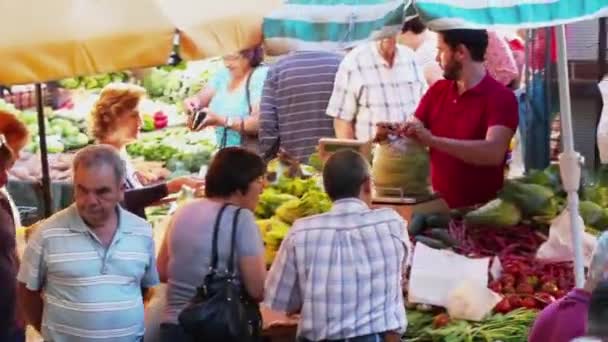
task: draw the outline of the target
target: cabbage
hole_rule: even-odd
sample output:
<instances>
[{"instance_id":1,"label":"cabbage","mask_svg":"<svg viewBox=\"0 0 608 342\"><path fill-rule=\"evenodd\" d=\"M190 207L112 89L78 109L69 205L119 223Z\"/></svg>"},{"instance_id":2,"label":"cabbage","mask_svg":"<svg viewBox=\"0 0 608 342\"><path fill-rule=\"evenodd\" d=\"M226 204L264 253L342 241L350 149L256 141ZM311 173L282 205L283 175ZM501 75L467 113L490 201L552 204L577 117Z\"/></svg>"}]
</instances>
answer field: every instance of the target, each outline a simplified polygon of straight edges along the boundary
<instances>
[{"instance_id":1,"label":"cabbage","mask_svg":"<svg viewBox=\"0 0 608 342\"><path fill-rule=\"evenodd\" d=\"M53 136L47 136L47 149L48 153L59 153L64 152L65 148L64 144L60 141L60 137L56 135L51 135Z\"/></svg>"},{"instance_id":2,"label":"cabbage","mask_svg":"<svg viewBox=\"0 0 608 342\"><path fill-rule=\"evenodd\" d=\"M143 86L146 90L148 95L153 98L163 96L164 92L165 84L169 73L160 69L154 68L143 78L142 83Z\"/></svg>"},{"instance_id":3,"label":"cabbage","mask_svg":"<svg viewBox=\"0 0 608 342\"><path fill-rule=\"evenodd\" d=\"M372 174L376 188L376 191L380 194L394 194L397 189L402 191L404 195L411 196L424 196L429 194L429 185L428 181L429 173L429 157L427 149L422 145L411 139L405 138L378 145L374 155L372 170Z\"/></svg>"}]
</instances>

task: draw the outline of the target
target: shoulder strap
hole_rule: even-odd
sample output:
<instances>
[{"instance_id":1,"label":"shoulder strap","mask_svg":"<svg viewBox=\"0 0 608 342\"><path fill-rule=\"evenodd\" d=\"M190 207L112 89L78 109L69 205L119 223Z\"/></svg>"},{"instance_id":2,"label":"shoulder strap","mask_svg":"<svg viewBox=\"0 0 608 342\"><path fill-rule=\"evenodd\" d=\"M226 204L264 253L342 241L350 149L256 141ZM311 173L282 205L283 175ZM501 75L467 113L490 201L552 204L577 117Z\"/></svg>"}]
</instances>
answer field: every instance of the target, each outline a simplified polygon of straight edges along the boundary
<instances>
[{"instance_id":1,"label":"shoulder strap","mask_svg":"<svg viewBox=\"0 0 608 342\"><path fill-rule=\"evenodd\" d=\"M217 269L218 258L218 254L217 250L218 248L217 244L219 232L219 228L221 221L221 219L225 210L228 206L228 204L223 204L221 208L218 213L214 226L213 238L212 247L212 257L210 267L212 271L218 270Z\"/></svg>"},{"instance_id":2,"label":"shoulder strap","mask_svg":"<svg viewBox=\"0 0 608 342\"><path fill-rule=\"evenodd\" d=\"M242 209L238 208L235 213L233 220L232 230L231 243L231 250L227 269L230 275L234 272L235 254L236 244L235 246L238 224L238 220L240 213Z\"/></svg>"},{"instance_id":3,"label":"shoulder strap","mask_svg":"<svg viewBox=\"0 0 608 342\"><path fill-rule=\"evenodd\" d=\"M248 108L248 115L251 115L252 110L252 106L250 96L250 85L252 76L257 69L255 67L248 76L246 81L245 92L246 100Z\"/></svg>"}]
</instances>

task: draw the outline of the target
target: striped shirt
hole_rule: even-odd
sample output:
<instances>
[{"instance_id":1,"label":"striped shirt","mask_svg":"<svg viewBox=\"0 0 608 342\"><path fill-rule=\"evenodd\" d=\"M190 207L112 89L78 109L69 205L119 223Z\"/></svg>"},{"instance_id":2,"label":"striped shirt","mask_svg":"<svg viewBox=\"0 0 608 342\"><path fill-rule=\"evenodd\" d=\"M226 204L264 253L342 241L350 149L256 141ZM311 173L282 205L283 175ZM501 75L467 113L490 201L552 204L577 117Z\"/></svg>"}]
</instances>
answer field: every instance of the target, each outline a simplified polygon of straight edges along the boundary
<instances>
[{"instance_id":1,"label":"striped shirt","mask_svg":"<svg viewBox=\"0 0 608 342\"><path fill-rule=\"evenodd\" d=\"M260 108L261 112L259 137L262 154L272 150L275 143L301 162L306 162L309 156L314 152L320 138L327 137L334 137L333 120L325 115L326 110L332 91L337 70L342 59L340 55L328 52L316 51L304 51L291 54L281 59L271 66L264 87Z\"/></svg>"},{"instance_id":2,"label":"striped shirt","mask_svg":"<svg viewBox=\"0 0 608 342\"><path fill-rule=\"evenodd\" d=\"M330 212L296 221L282 244L266 280L265 304L272 309L285 312L302 312L297 335L313 341L350 338L389 331L405 332L407 323L401 284L404 277L409 245L405 221L392 209L371 209L357 198L337 201Z\"/></svg>"},{"instance_id":3,"label":"striped shirt","mask_svg":"<svg viewBox=\"0 0 608 342\"><path fill-rule=\"evenodd\" d=\"M42 325L42 334L45 341L139 341L144 335L144 311L141 287L149 288L159 283L155 261L154 244L151 227L148 223L119 207L119 225L109 249L105 249L79 215L76 206L72 205L43 222L36 231L28 243L17 279L32 291L43 291L44 311Z\"/></svg>"},{"instance_id":4,"label":"striped shirt","mask_svg":"<svg viewBox=\"0 0 608 342\"><path fill-rule=\"evenodd\" d=\"M327 110L329 116L351 122L355 125L355 138L364 142L374 138L377 123L383 122L400 123L413 115L427 87L421 67L417 64L415 54L410 48L397 44L394 62L392 68L380 54L377 42L371 42L356 48L346 55L340 66L337 74L333 91Z\"/></svg>"}]
</instances>

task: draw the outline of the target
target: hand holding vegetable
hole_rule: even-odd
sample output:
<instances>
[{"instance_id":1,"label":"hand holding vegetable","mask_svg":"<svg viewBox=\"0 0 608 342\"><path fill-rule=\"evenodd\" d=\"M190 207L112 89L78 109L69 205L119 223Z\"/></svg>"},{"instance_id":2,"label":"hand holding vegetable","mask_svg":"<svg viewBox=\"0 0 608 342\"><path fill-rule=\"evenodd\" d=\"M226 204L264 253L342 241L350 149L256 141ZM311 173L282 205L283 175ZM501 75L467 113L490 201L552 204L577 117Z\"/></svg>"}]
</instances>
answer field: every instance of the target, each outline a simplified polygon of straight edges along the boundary
<instances>
[{"instance_id":1,"label":"hand holding vegetable","mask_svg":"<svg viewBox=\"0 0 608 342\"><path fill-rule=\"evenodd\" d=\"M196 190L204 185L204 180L199 178L188 176L182 176L184 177L179 177L167 182L168 193L175 193L181 190L183 186L187 186L195 190Z\"/></svg>"}]
</instances>

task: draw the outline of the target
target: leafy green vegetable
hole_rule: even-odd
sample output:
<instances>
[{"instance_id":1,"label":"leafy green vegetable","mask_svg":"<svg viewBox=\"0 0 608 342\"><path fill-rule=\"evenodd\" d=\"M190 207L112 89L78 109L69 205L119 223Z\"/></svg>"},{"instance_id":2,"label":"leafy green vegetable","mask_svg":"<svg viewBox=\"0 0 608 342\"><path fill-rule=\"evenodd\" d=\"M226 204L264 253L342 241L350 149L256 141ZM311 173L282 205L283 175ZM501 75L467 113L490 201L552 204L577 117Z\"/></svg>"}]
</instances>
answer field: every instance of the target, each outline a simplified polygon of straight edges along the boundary
<instances>
[{"instance_id":1,"label":"leafy green vegetable","mask_svg":"<svg viewBox=\"0 0 608 342\"><path fill-rule=\"evenodd\" d=\"M256 216L260 218L269 218L274 215L275 211L284 203L293 200L298 199L297 197L290 194L282 193L273 188L268 188L260 195L260 199L257 207L255 211Z\"/></svg>"},{"instance_id":2,"label":"leafy green vegetable","mask_svg":"<svg viewBox=\"0 0 608 342\"><path fill-rule=\"evenodd\" d=\"M78 77L74 77L72 78L67 78L59 81L59 85L64 88L69 89L76 89L80 86L81 82L81 79Z\"/></svg>"},{"instance_id":3,"label":"leafy green vegetable","mask_svg":"<svg viewBox=\"0 0 608 342\"><path fill-rule=\"evenodd\" d=\"M408 329L403 340L407 342L444 342L448 341L453 342L496 342L500 341L505 342L519 342L526 341L531 326L537 315L536 311L525 309L518 309L505 314L498 314L492 315L482 322L470 322L459 320L453 321L445 327L434 329L429 322L429 316L425 314L408 312ZM414 321L413 330L411 325L412 319Z\"/></svg>"}]
</instances>

